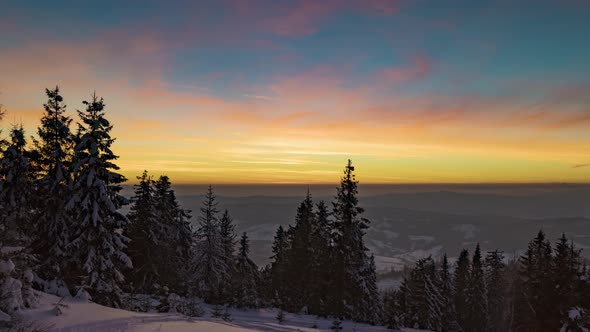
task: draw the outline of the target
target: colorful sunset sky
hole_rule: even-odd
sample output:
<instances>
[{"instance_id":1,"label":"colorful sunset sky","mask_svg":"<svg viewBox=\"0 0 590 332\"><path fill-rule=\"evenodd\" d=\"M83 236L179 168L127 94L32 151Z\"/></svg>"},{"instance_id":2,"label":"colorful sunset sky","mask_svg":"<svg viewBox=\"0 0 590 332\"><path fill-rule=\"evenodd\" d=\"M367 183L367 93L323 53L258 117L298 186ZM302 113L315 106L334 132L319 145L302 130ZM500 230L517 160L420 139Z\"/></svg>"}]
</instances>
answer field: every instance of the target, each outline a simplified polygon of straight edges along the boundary
<instances>
[{"instance_id":1,"label":"colorful sunset sky","mask_svg":"<svg viewBox=\"0 0 590 332\"><path fill-rule=\"evenodd\" d=\"M45 88L59 85L72 117L94 91L105 99L108 117L114 125L115 146L122 172L132 180L145 169L156 175L168 174L174 183L336 183L348 158L354 161L361 183L489 183L590 182L590 2L583 0L486 1L464 0L268 0L164 1L17 1L3 1L0 10L0 100L7 112L1 127L22 123L33 136L41 115Z\"/></svg>"}]
</instances>

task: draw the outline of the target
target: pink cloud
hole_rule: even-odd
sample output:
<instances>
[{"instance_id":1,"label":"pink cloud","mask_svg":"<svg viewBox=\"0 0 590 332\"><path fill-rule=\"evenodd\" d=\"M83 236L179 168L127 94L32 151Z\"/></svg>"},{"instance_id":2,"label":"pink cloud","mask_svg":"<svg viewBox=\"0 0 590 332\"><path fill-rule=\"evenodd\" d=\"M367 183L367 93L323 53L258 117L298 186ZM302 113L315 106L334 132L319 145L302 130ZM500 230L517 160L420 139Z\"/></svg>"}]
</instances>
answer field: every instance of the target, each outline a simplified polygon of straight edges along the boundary
<instances>
[{"instance_id":1,"label":"pink cloud","mask_svg":"<svg viewBox=\"0 0 590 332\"><path fill-rule=\"evenodd\" d=\"M410 66L402 67L393 67L382 69L379 75L385 82L392 83L397 83L416 80L425 78L430 73L432 69L432 65L430 61L426 58L422 56L414 56L411 60L412 64Z\"/></svg>"},{"instance_id":2,"label":"pink cloud","mask_svg":"<svg viewBox=\"0 0 590 332\"><path fill-rule=\"evenodd\" d=\"M269 27L274 34L293 37L294 36L303 36L312 34L318 31L318 26L323 19L337 9L337 2L330 0L319 1L311 0L301 0L293 7L288 9L286 14L271 18L268 22Z\"/></svg>"},{"instance_id":3,"label":"pink cloud","mask_svg":"<svg viewBox=\"0 0 590 332\"><path fill-rule=\"evenodd\" d=\"M242 20L249 21L251 27L277 35L291 37L298 37L310 35L316 33L324 22L339 11L347 10L354 11L361 10L372 14L376 13L389 16L399 12L399 0L297 0L288 5L284 2L262 1L247 2L243 1L230 1L236 15Z\"/></svg>"},{"instance_id":4,"label":"pink cloud","mask_svg":"<svg viewBox=\"0 0 590 332\"><path fill-rule=\"evenodd\" d=\"M370 9L385 15L392 15L398 12L400 4L398 0L364 0L359 2L361 4L368 7Z\"/></svg>"}]
</instances>

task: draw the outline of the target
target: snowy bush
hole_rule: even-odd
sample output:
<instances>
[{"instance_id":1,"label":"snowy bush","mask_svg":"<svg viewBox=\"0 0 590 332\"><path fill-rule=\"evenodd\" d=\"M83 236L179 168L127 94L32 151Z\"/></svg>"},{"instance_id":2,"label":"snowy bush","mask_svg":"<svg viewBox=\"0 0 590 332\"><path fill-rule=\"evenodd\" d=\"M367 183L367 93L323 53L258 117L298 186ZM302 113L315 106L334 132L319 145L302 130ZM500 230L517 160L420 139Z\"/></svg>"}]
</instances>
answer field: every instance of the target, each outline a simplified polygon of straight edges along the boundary
<instances>
[{"instance_id":1,"label":"snowy bush","mask_svg":"<svg viewBox=\"0 0 590 332\"><path fill-rule=\"evenodd\" d=\"M63 302L65 298L66 297L62 297L58 302L52 304L55 306L53 307L52 312L56 315L54 316L59 316L63 314L64 310L68 308L69 306Z\"/></svg>"},{"instance_id":2,"label":"snowy bush","mask_svg":"<svg viewBox=\"0 0 590 332\"><path fill-rule=\"evenodd\" d=\"M22 296L22 283L18 280L11 277L11 273L14 271L15 267L14 263L9 259L0 261L0 310L8 314L12 314L25 307L24 306Z\"/></svg>"},{"instance_id":3,"label":"snowy bush","mask_svg":"<svg viewBox=\"0 0 590 332\"><path fill-rule=\"evenodd\" d=\"M589 318L585 310L581 308L576 307L569 310L567 320L563 325L560 330L560 332L589 332L590 330Z\"/></svg>"},{"instance_id":4,"label":"snowy bush","mask_svg":"<svg viewBox=\"0 0 590 332\"><path fill-rule=\"evenodd\" d=\"M216 305L212 308L211 313L211 317L214 318L221 318L222 316L222 307L220 305Z\"/></svg>"},{"instance_id":5,"label":"snowy bush","mask_svg":"<svg viewBox=\"0 0 590 332\"><path fill-rule=\"evenodd\" d=\"M275 317L279 324L282 324L284 322L285 318L285 317L284 313L282 309L279 309L278 313L277 313L276 317Z\"/></svg>"},{"instance_id":6,"label":"snowy bush","mask_svg":"<svg viewBox=\"0 0 590 332\"><path fill-rule=\"evenodd\" d=\"M182 299L177 294L173 293L172 293L167 296L168 307L168 312L172 313L176 313L179 312L179 309L182 305Z\"/></svg>"},{"instance_id":7,"label":"snowy bush","mask_svg":"<svg viewBox=\"0 0 590 332\"><path fill-rule=\"evenodd\" d=\"M46 293L54 295L61 297L71 296L70 292L63 280L54 279L49 281L41 279L36 275L33 282L36 288Z\"/></svg>"},{"instance_id":8,"label":"snowy bush","mask_svg":"<svg viewBox=\"0 0 590 332\"><path fill-rule=\"evenodd\" d=\"M221 316L222 320L227 321L225 322L230 322L232 321L231 314L228 307L226 306Z\"/></svg>"},{"instance_id":9,"label":"snowy bush","mask_svg":"<svg viewBox=\"0 0 590 332\"><path fill-rule=\"evenodd\" d=\"M160 296L160 303L156 308L158 312L164 313L168 312L169 313L177 313L182 312L182 308L185 302L183 298L178 295L174 293L169 294L164 296L164 295Z\"/></svg>"},{"instance_id":10,"label":"snowy bush","mask_svg":"<svg viewBox=\"0 0 590 332\"><path fill-rule=\"evenodd\" d=\"M83 303L88 303L92 299L90 295L85 288L81 287L78 291L75 296L75 299Z\"/></svg>"},{"instance_id":11,"label":"snowy bush","mask_svg":"<svg viewBox=\"0 0 590 332\"><path fill-rule=\"evenodd\" d=\"M191 318L196 317L201 317L203 316L205 312L204 310L198 301L194 299L189 299L189 300L185 302L184 306L182 307L183 309L181 313Z\"/></svg>"},{"instance_id":12,"label":"snowy bush","mask_svg":"<svg viewBox=\"0 0 590 332\"><path fill-rule=\"evenodd\" d=\"M342 321L339 319L332 321L331 329L332 331L337 332L342 331L343 327L342 326Z\"/></svg>"},{"instance_id":13,"label":"snowy bush","mask_svg":"<svg viewBox=\"0 0 590 332\"><path fill-rule=\"evenodd\" d=\"M22 316L16 314L13 318L9 327L7 327L6 332L46 332L53 331L53 324L45 323L42 322L25 320Z\"/></svg>"},{"instance_id":14,"label":"snowy bush","mask_svg":"<svg viewBox=\"0 0 590 332\"><path fill-rule=\"evenodd\" d=\"M38 302L38 297L33 289L32 284L34 279L34 275L31 269L26 269L23 274L21 279L22 283L22 297L24 306L28 308L33 308Z\"/></svg>"}]
</instances>

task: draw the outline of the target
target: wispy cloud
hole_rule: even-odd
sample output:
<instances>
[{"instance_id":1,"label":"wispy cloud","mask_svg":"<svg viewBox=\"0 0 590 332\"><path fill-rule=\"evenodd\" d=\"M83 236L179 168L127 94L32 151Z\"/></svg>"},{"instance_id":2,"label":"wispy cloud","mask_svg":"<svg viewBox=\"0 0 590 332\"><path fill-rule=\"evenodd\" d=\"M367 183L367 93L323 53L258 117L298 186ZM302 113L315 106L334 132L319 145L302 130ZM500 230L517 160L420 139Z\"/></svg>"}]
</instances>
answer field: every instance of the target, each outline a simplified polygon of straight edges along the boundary
<instances>
[{"instance_id":1,"label":"wispy cloud","mask_svg":"<svg viewBox=\"0 0 590 332\"><path fill-rule=\"evenodd\" d=\"M274 100L274 98L269 96L261 95L255 95L247 94L243 94L243 96L249 98L262 100L266 100L271 101L269 100Z\"/></svg>"},{"instance_id":2,"label":"wispy cloud","mask_svg":"<svg viewBox=\"0 0 590 332\"><path fill-rule=\"evenodd\" d=\"M577 168L589 167L590 165L590 163L585 163L583 164L577 164L572 166L572 168L576 169Z\"/></svg>"},{"instance_id":3,"label":"wispy cloud","mask_svg":"<svg viewBox=\"0 0 590 332\"><path fill-rule=\"evenodd\" d=\"M378 75L382 78L385 83L396 83L412 81L425 78L431 72L432 66L431 61L425 57L420 55L418 55L411 58L411 65L403 67L390 67L381 69Z\"/></svg>"},{"instance_id":4,"label":"wispy cloud","mask_svg":"<svg viewBox=\"0 0 590 332\"><path fill-rule=\"evenodd\" d=\"M236 1L232 2L235 11L241 19L246 19L253 22L252 26L259 30L269 32L279 36L292 37L303 37L317 33L326 20L342 11L353 11L362 12L371 15L377 14L389 16L396 14L400 6L400 2L396 0L324 0L320 1L310 0L298 0L296 1L251 1L246 4L242 1Z\"/></svg>"}]
</instances>

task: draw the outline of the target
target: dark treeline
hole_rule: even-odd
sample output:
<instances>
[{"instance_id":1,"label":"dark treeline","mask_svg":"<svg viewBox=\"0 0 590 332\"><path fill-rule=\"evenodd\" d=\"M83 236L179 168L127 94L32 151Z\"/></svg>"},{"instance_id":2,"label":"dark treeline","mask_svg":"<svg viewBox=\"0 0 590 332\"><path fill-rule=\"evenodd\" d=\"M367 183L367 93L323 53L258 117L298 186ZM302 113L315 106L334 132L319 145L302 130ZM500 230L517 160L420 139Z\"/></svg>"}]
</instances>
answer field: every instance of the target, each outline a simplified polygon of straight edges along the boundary
<instances>
[{"instance_id":1,"label":"dark treeline","mask_svg":"<svg viewBox=\"0 0 590 332\"><path fill-rule=\"evenodd\" d=\"M502 252L496 250L487 253L484 257L478 244L472 256L466 250L462 250L454 267L450 267L446 254L439 262L430 257L419 260L404 278L399 289L384 293L384 322L390 327L414 327L438 331L472 331L476 332L495 331L586 331L590 324L586 311L590 304L590 275L577 248L563 235L553 247L542 230L529 244L525 253L517 259L506 261Z\"/></svg>"},{"instance_id":2,"label":"dark treeline","mask_svg":"<svg viewBox=\"0 0 590 332\"><path fill-rule=\"evenodd\" d=\"M46 90L47 100L36 136L29 145L22 126L12 126L8 140L1 141L0 178L0 249L5 247L0 257L8 268L0 271L0 285L29 278L32 285L41 290L58 295L90 296L95 302L115 307L123 307L125 294L164 294L172 293L202 298L209 303L220 303L246 307L259 305L258 289L261 282L259 268L248 258L249 243L246 233L237 241L232 217L227 210L221 215L212 188L207 193L194 228L190 221L192 214L179 206L169 178L165 175L155 179L146 171L140 176L131 200L119 195L126 178L118 173L117 158L110 148L115 140L109 135L113 127L107 119L104 100L92 94L91 100L83 102L84 110L77 112L77 129L73 131L73 120L68 113L58 87ZM15 297L0 293L0 309L11 313L25 304L2 299ZM126 216L120 211L124 205L131 205Z\"/></svg>"},{"instance_id":3,"label":"dark treeline","mask_svg":"<svg viewBox=\"0 0 590 332\"><path fill-rule=\"evenodd\" d=\"M120 194L125 177L118 173L117 156L110 148L115 140L110 134L113 127L107 118L104 100L95 95L83 102L84 110L77 112L76 130L58 88L46 90L47 100L35 137L28 142L22 126L12 126L8 140L1 141L0 182L0 248L13 248L2 252L2 262L17 262L16 267L0 272L0 283L17 280L30 280L26 284L47 292L63 296L91 297L95 302L114 307L130 306L126 298L131 294L155 294L202 298L207 303L245 308L275 305L289 311L334 316L375 323L379 320L380 306L374 262L363 242L364 231L369 223L362 217L363 209L357 206L357 182L353 174L354 167L349 161L332 206L320 201L315 205L309 193L299 207L295 223L286 230L279 228L273 251L273 263L262 270L249 258L249 239L245 233L238 238L230 212L219 208L213 188L209 188L199 211L194 214L180 207L167 176L153 177L146 171L138 177L133 196L129 200ZM3 301L0 297L0 309L10 313L27 304ZM129 211L126 216L120 210L129 204Z\"/></svg>"},{"instance_id":4,"label":"dark treeline","mask_svg":"<svg viewBox=\"0 0 590 332\"><path fill-rule=\"evenodd\" d=\"M286 228L278 227L273 241L271 263L260 269L249 257L249 240L246 233L237 236L231 212L219 206L212 187L206 192L199 211L189 211L180 207L168 176L153 177L146 171L139 175L131 199L121 196L121 186L127 179L118 173L117 156L112 150L111 123L107 120L104 100L95 96L83 102L84 110L78 111L75 131L58 87L46 91L47 100L36 136L28 142L22 126L12 126L6 140L0 141L0 315L35 305L34 288L63 296L91 297L93 301L109 306L139 309L130 299L137 294L158 295L161 300L160 310L178 310L171 301L200 298L215 306L227 305L241 308L280 307L278 321L284 319L283 310L336 318L333 329L338 330L342 318L392 327L414 327L440 331L581 331L589 325L586 309L590 308L590 276L578 250L565 236L552 246L541 231L520 258L507 262L501 252L494 251L483 254L478 246L473 254L463 249L454 265L445 257L436 261L430 257L418 261L404 277L400 288L382 293L378 290L375 262L363 240L369 224L357 199L358 190L352 162L348 162L332 202L315 202L309 191L297 208L296 219ZM199 309L188 305L184 313L193 316ZM127 204L130 210L125 216L120 209Z\"/></svg>"},{"instance_id":5,"label":"dark treeline","mask_svg":"<svg viewBox=\"0 0 590 332\"><path fill-rule=\"evenodd\" d=\"M274 239L272 262L263 272L267 283L264 287L264 294L271 304L288 311L297 312L301 311L322 316L332 316L364 322L375 323L380 319L380 301L376 281L376 269L373 257L369 255L363 239L369 221L362 217L363 209L358 206L357 191L357 182L353 173L354 168L349 160L331 209L322 200L315 205L309 192L298 208L294 225L290 225L287 230L279 226Z\"/></svg>"}]
</instances>

